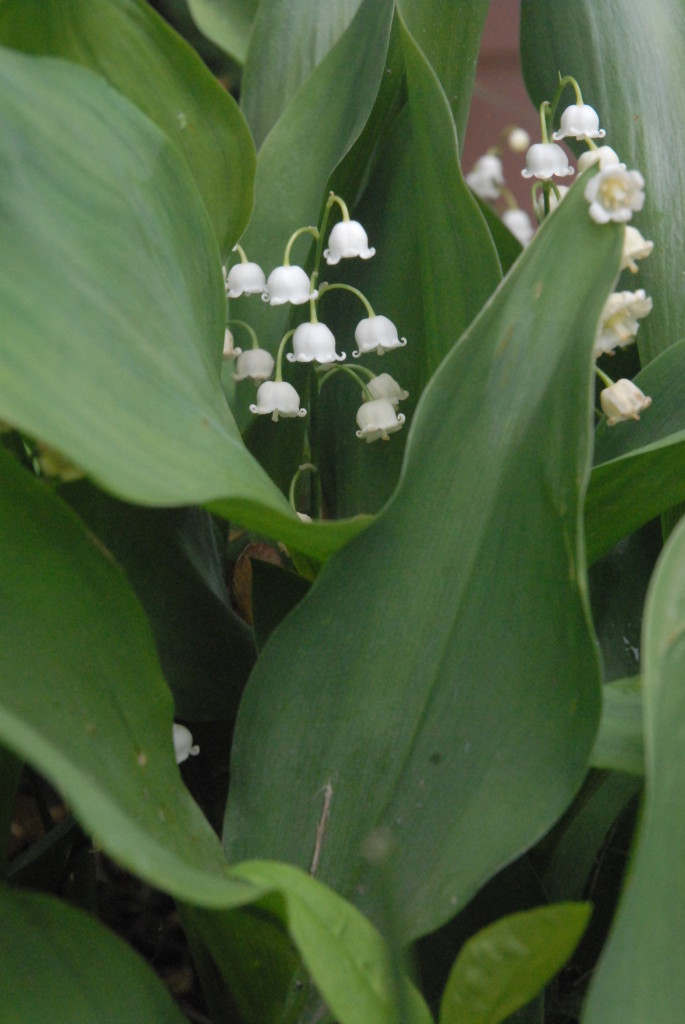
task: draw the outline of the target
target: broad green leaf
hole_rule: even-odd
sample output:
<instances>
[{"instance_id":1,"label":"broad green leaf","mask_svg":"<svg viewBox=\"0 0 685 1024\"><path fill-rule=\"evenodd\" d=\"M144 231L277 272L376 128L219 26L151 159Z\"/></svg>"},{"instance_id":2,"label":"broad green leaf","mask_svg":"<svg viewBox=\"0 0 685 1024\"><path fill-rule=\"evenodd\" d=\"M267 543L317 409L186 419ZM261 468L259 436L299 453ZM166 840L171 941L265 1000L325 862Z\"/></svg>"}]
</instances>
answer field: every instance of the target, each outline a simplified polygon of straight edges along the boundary
<instances>
[{"instance_id":1,"label":"broad green leaf","mask_svg":"<svg viewBox=\"0 0 685 1024\"><path fill-rule=\"evenodd\" d=\"M579 520L590 455L591 350L597 318L617 269L621 245L620 229L591 222L581 188L573 190L537 235L478 318L447 357L423 394L412 425L403 474L396 494L369 529L327 565L314 587L268 642L249 681L237 722L224 841L231 858L267 856L309 867L315 847L323 786L332 786L330 812L317 875L376 916L379 911L360 849L365 839L380 826L396 836L395 886L402 893L399 929L404 940L433 930L457 911L490 876L534 842L562 812L583 778L599 714L599 680L595 644L589 628Z\"/></svg>"},{"instance_id":2,"label":"broad green leaf","mask_svg":"<svg viewBox=\"0 0 685 1024\"><path fill-rule=\"evenodd\" d=\"M591 905L580 903L563 903L536 908L500 919L471 938L460 952L450 975L440 1008L439 1024L499 1024L532 999L558 973L577 945L590 917Z\"/></svg>"},{"instance_id":3,"label":"broad green leaf","mask_svg":"<svg viewBox=\"0 0 685 1024\"><path fill-rule=\"evenodd\" d=\"M182 1024L186 1019L152 969L124 942L90 916L61 901L43 894L16 891L3 887L0 891L0 999L4 1024L27 1024L40 1021L58 1021L62 1024L121 1024L125 1022L148 1022L156 1024Z\"/></svg>"},{"instance_id":4,"label":"broad green leaf","mask_svg":"<svg viewBox=\"0 0 685 1024\"><path fill-rule=\"evenodd\" d=\"M222 251L227 253L246 226L252 208L255 155L249 131L233 99L218 82L195 53L144 0L28 0L4 0L0 5L0 44L31 53L65 58L95 70L162 128L185 159L207 207Z\"/></svg>"},{"instance_id":5,"label":"broad green leaf","mask_svg":"<svg viewBox=\"0 0 685 1024\"><path fill-rule=\"evenodd\" d=\"M265 861L239 863L231 874L267 894L256 904L282 921L331 1012L342 1024L430 1024L432 1018L420 995L407 981L393 976L386 944L376 930L355 907L305 873L289 865ZM222 954L227 945L231 948L231 918L221 913L192 911L191 921L211 951L220 970L226 959ZM402 1016L402 1003L406 1006L407 1016ZM231 965L226 962L226 971L231 972Z\"/></svg>"},{"instance_id":6,"label":"broad green leaf","mask_svg":"<svg viewBox=\"0 0 685 1024\"><path fill-rule=\"evenodd\" d=\"M481 36L489 5L487 0L400 0L398 6L407 31L411 34L415 45L419 47L427 63L432 67L451 109L456 129L458 145L462 148L470 107Z\"/></svg>"},{"instance_id":7,"label":"broad green leaf","mask_svg":"<svg viewBox=\"0 0 685 1024\"><path fill-rule=\"evenodd\" d=\"M148 617L153 632L162 670L174 696L175 716L196 721L234 718L240 697L257 655L249 627L231 609L217 543L209 514L198 508L162 509L141 508L109 497L85 480L63 487L62 495L121 565Z\"/></svg>"},{"instance_id":8,"label":"broad green leaf","mask_svg":"<svg viewBox=\"0 0 685 1024\"><path fill-rule=\"evenodd\" d=\"M256 144L258 148L299 89L344 33L358 10L361 0L328 0L324 5L315 0L261 0L252 31L241 87L241 106L251 129Z\"/></svg>"},{"instance_id":9,"label":"broad green leaf","mask_svg":"<svg viewBox=\"0 0 685 1024\"><path fill-rule=\"evenodd\" d=\"M114 858L155 885L190 900L221 907L250 901L251 889L243 883L230 878L218 840L180 780L171 741L172 699L158 665L148 624L123 575L71 510L4 453L0 453L0 546L2 617L0 621L0 742L40 770L61 790L81 823Z\"/></svg>"},{"instance_id":10,"label":"broad green leaf","mask_svg":"<svg viewBox=\"0 0 685 1024\"><path fill-rule=\"evenodd\" d=\"M609 428L604 418L595 431L595 460L586 501L585 522L589 563L606 552L619 540L684 499L685 493L685 341L680 341L663 352L636 375L635 382L652 400L652 406L643 413L639 421L628 421Z\"/></svg>"},{"instance_id":11,"label":"broad green leaf","mask_svg":"<svg viewBox=\"0 0 685 1024\"><path fill-rule=\"evenodd\" d=\"M310 528L296 519L284 498L244 447L227 406L219 379L225 308L219 254L207 215L184 163L161 131L98 76L71 63L1 50L0 55L0 111L4 132L0 163L0 258L5 269L0 282L0 362L0 418L60 450L116 496L142 504L194 504L214 502L220 513L322 558L365 526L360 522Z\"/></svg>"},{"instance_id":12,"label":"broad green leaf","mask_svg":"<svg viewBox=\"0 0 685 1024\"><path fill-rule=\"evenodd\" d=\"M457 135L450 106L437 76L411 31L412 19L405 17L404 3L398 3L412 123L415 181L419 204L420 271L425 320L424 357L427 378L432 374L443 357L479 311L499 283L501 271L494 243L476 201L461 175ZM469 94L479 38L476 34L470 59L459 66L464 69L462 87ZM415 5L410 3L407 14L416 16ZM419 18L418 26L426 30Z\"/></svg>"},{"instance_id":13,"label":"broad green leaf","mask_svg":"<svg viewBox=\"0 0 685 1024\"><path fill-rule=\"evenodd\" d=\"M204 34L238 62L244 63L247 52L249 38L254 20L260 5L260 0L188 0L188 5L195 22Z\"/></svg>"},{"instance_id":14,"label":"broad green leaf","mask_svg":"<svg viewBox=\"0 0 685 1024\"><path fill-rule=\"evenodd\" d=\"M645 738L645 797L633 854L618 912L590 990L583 1017L584 1024L619 1020L624 1024L642 1024L647 1020L667 1024L680 1022L685 1001L685 984L680 966L685 931L681 900L685 885L685 768L682 756L682 731L685 712L685 521L681 521L669 539L655 571L645 609L642 650L643 706Z\"/></svg>"},{"instance_id":15,"label":"broad green leaf","mask_svg":"<svg viewBox=\"0 0 685 1024\"><path fill-rule=\"evenodd\" d=\"M639 329L638 344L644 364L685 334L685 310L677 267L681 258L682 240L679 219L668 212L679 209L685 189L685 170L680 151L680 138L674 127L685 120L685 102L681 72L685 59L685 12L681 0L650 0L649 6L639 0L574 0L573 4L542 0L523 0L521 11L521 45L523 69L528 89L535 105L553 95L559 73L574 75L581 85L584 101L594 105L607 132L606 143L613 147L629 168L637 168L645 178L646 203L633 222L655 245L652 255L640 264L639 285L654 297L654 310ZM575 102L570 88L563 99Z\"/></svg>"},{"instance_id":16,"label":"broad green leaf","mask_svg":"<svg viewBox=\"0 0 685 1024\"><path fill-rule=\"evenodd\" d=\"M644 771L644 748L642 710L642 698L639 677L633 677L623 680L618 680L603 686L603 705L599 728L590 762L594 767L626 772L641 775Z\"/></svg>"}]
</instances>

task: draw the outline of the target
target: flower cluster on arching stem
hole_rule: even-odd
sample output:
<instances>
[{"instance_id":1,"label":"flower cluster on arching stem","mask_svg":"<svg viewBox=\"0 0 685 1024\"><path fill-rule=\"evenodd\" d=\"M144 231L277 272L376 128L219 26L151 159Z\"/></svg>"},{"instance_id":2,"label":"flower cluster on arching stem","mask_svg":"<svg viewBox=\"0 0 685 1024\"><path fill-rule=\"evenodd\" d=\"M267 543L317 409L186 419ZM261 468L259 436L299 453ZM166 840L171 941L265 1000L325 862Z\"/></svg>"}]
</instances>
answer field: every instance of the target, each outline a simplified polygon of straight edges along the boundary
<instances>
[{"instance_id":1,"label":"flower cluster on arching stem","mask_svg":"<svg viewBox=\"0 0 685 1024\"><path fill-rule=\"evenodd\" d=\"M364 307L364 316L358 321L354 334L356 345L351 358L358 360L368 354L382 355L407 344L390 318L375 312L368 299L359 289L345 283L319 284L319 265L322 258L329 267L351 258L367 260L376 255L362 224L350 217L346 203L332 192L325 205L321 225L301 227L292 234L286 245L282 263L266 275L260 266L249 260L241 245L234 247L240 261L224 271L227 299L258 295L271 306L286 305L308 307L308 317L283 336L274 357L268 349L262 347L252 326L245 321L228 319L224 342L224 359L235 360L234 382L250 380L258 385L256 401L248 407L253 414L270 416L275 423L281 418L306 417L306 411L294 386L283 378L284 353L289 364L310 363L318 372L315 385L320 389L337 369L356 379L362 390L362 403L357 413L357 437L366 441L386 440L404 424L405 416L397 411L398 403L409 395L388 373L378 375L362 365L347 365L345 351L339 351L335 336L327 324L319 320L319 305L324 295L333 290L345 291ZM302 235L309 235L316 245L313 273L309 276L302 266L291 263L292 246ZM250 337L250 347L236 348L234 332L239 327ZM331 227L324 250L328 221L335 206L343 217Z\"/></svg>"},{"instance_id":2,"label":"flower cluster on arching stem","mask_svg":"<svg viewBox=\"0 0 685 1024\"><path fill-rule=\"evenodd\" d=\"M641 211L645 202L644 179L639 171L628 169L611 146L595 143L606 136L596 109L584 102L580 87L574 77L560 77L553 101L544 101L540 107L541 140L528 147L523 177L536 179L533 188L533 206L539 221L553 213L568 191L567 187L555 183L553 178L572 176L575 172L559 142L570 137L589 147L578 159L578 170L581 174L595 167L595 173L582 185L590 219L600 226L613 222L624 226L624 240L620 271L638 272L637 261L649 257L654 243L645 239L637 228L628 223L636 212ZM652 301L643 289L611 292L599 318L594 348L594 359L610 356L634 342L639 328L639 321L652 310ZM629 419L638 420L641 412L651 406L651 400L631 381L624 379L615 382L597 366L596 373L606 386L600 393L600 404L610 427ZM561 111L558 130L551 130L562 94L567 86L573 87L576 101Z\"/></svg>"}]
</instances>

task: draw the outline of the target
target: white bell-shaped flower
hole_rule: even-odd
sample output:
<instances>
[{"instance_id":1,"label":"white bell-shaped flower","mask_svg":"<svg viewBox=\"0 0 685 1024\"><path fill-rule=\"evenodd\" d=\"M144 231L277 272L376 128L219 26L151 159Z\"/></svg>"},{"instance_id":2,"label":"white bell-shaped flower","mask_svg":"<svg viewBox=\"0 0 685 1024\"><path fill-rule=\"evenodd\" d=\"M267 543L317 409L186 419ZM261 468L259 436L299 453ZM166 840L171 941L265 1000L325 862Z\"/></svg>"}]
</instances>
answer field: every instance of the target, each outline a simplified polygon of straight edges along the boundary
<instances>
[{"instance_id":1,"label":"white bell-shaped flower","mask_svg":"<svg viewBox=\"0 0 685 1024\"><path fill-rule=\"evenodd\" d=\"M629 269L632 274L638 273L638 267L634 260L643 259L649 256L653 249L654 245L653 241L644 239L640 231L628 223L625 227L625 234L620 269Z\"/></svg>"},{"instance_id":2,"label":"white bell-shaped flower","mask_svg":"<svg viewBox=\"0 0 685 1024\"><path fill-rule=\"evenodd\" d=\"M264 272L258 264L251 262L241 262L233 266L228 273L226 279L226 291L229 298L234 299L243 295L260 294L264 291L266 284Z\"/></svg>"},{"instance_id":3,"label":"white bell-shaped flower","mask_svg":"<svg viewBox=\"0 0 685 1024\"><path fill-rule=\"evenodd\" d=\"M594 358L607 354L612 354L617 347L626 347L634 341L639 328L638 320L650 313L652 309L652 300L642 288L634 292L630 291L614 292L609 295L600 317L598 332L594 348Z\"/></svg>"},{"instance_id":4,"label":"white bell-shaped flower","mask_svg":"<svg viewBox=\"0 0 685 1024\"><path fill-rule=\"evenodd\" d=\"M194 745L192 734L188 728L178 723L174 723L172 735L176 761L179 764L187 760L189 756L196 756L200 749L198 745Z\"/></svg>"},{"instance_id":5,"label":"white bell-shaped flower","mask_svg":"<svg viewBox=\"0 0 685 1024\"><path fill-rule=\"evenodd\" d=\"M645 200L643 176L636 170L626 170L624 165L620 164L600 171L586 185L584 195L590 206L589 210L590 216L597 224L612 222L624 223L630 220L634 211L641 211Z\"/></svg>"},{"instance_id":6,"label":"white bell-shaped flower","mask_svg":"<svg viewBox=\"0 0 685 1024\"><path fill-rule=\"evenodd\" d=\"M242 354L242 349L235 347L233 334L228 326L225 330L223 349L223 359L226 360L235 359Z\"/></svg>"},{"instance_id":7,"label":"white bell-shaped flower","mask_svg":"<svg viewBox=\"0 0 685 1024\"><path fill-rule=\"evenodd\" d=\"M611 167L622 165L618 156L615 150L605 145L597 148L587 150L581 154L578 160L578 169L581 173L598 162L600 170L605 170Z\"/></svg>"},{"instance_id":8,"label":"white bell-shaped flower","mask_svg":"<svg viewBox=\"0 0 685 1024\"><path fill-rule=\"evenodd\" d=\"M477 159L471 171L466 174L465 179L466 183L478 197L484 200L495 200L499 197L501 188L505 183L501 159L494 154L486 154Z\"/></svg>"},{"instance_id":9,"label":"white bell-shaped flower","mask_svg":"<svg viewBox=\"0 0 685 1024\"><path fill-rule=\"evenodd\" d=\"M357 423L360 429L356 431L356 436L360 439L365 439L368 444L379 439L388 440L389 434L398 431L405 422L405 415L396 413L392 402L385 398L380 398L364 402L359 409L356 416Z\"/></svg>"},{"instance_id":10,"label":"white bell-shaped flower","mask_svg":"<svg viewBox=\"0 0 685 1024\"><path fill-rule=\"evenodd\" d=\"M526 158L526 168L521 172L522 176L527 178L534 177L544 180L557 176L561 177L574 174L574 169L568 164L568 159L563 149L555 143L536 143L529 148Z\"/></svg>"},{"instance_id":11,"label":"white bell-shaped flower","mask_svg":"<svg viewBox=\"0 0 685 1024\"><path fill-rule=\"evenodd\" d=\"M589 138L603 138L606 134L605 130L599 128L599 117L595 109L587 104L571 104L563 112L560 119L560 129L552 134L552 139L559 140L568 137L574 137L578 140Z\"/></svg>"},{"instance_id":12,"label":"white bell-shaped flower","mask_svg":"<svg viewBox=\"0 0 685 1024\"><path fill-rule=\"evenodd\" d=\"M388 373L383 373L373 377L367 384L367 389L374 399L387 399L396 409L399 402L407 398L409 394L406 390L402 389L398 382Z\"/></svg>"},{"instance_id":13,"label":"white bell-shaped flower","mask_svg":"<svg viewBox=\"0 0 685 1024\"><path fill-rule=\"evenodd\" d=\"M359 222L352 220L343 220L334 225L329 235L328 248L324 250L323 255L328 265L335 265L343 258L350 258L359 257L363 259L368 259L374 256L375 252L374 248L369 247L367 233Z\"/></svg>"},{"instance_id":14,"label":"white bell-shaped flower","mask_svg":"<svg viewBox=\"0 0 685 1024\"><path fill-rule=\"evenodd\" d=\"M337 354L335 347L336 343L334 335L326 325L319 322L314 323L306 322L297 327L293 336L293 352L286 355L289 362L317 362L321 364L327 364L337 361L345 361L345 353Z\"/></svg>"},{"instance_id":15,"label":"white bell-shaped flower","mask_svg":"<svg viewBox=\"0 0 685 1024\"><path fill-rule=\"evenodd\" d=\"M644 394L630 379L620 379L600 392L600 401L602 409L606 416L608 426L613 426L620 422L630 419L639 420L641 412L651 406L653 400Z\"/></svg>"},{"instance_id":16,"label":"white bell-shaped flower","mask_svg":"<svg viewBox=\"0 0 685 1024\"><path fill-rule=\"evenodd\" d=\"M534 235L535 229L529 217L525 211L519 208L512 208L504 211L501 218L503 222L508 229L520 243L524 247L528 245Z\"/></svg>"},{"instance_id":17,"label":"white bell-shaped flower","mask_svg":"<svg viewBox=\"0 0 685 1024\"><path fill-rule=\"evenodd\" d=\"M273 305L288 303L300 305L318 297L318 291L311 291L309 278L304 270L298 266L281 266L274 269L270 274L266 283L266 288L262 294L262 299Z\"/></svg>"},{"instance_id":18,"label":"white bell-shaped flower","mask_svg":"<svg viewBox=\"0 0 685 1024\"><path fill-rule=\"evenodd\" d=\"M262 415L271 415L273 421L277 422L280 416L284 418L302 417L306 416L306 410L299 407L300 399L294 387L285 381L265 381L258 389L256 403L249 406L250 410L253 414Z\"/></svg>"},{"instance_id":19,"label":"white bell-shaped flower","mask_svg":"<svg viewBox=\"0 0 685 1024\"><path fill-rule=\"evenodd\" d=\"M266 350L259 348L253 348L245 351L237 358L235 371L232 375L234 381L241 381L248 378L257 383L267 380L271 375L275 365L273 356Z\"/></svg>"},{"instance_id":20,"label":"white bell-shaped flower","mask_svg":"<svg viewBox=\"0 0 685 1024\"><path fill-rule=\"evenodd\" d=\"M375 315L359 322L355 330L355 337L359 350L352 353L355 358L373 352L380 355L387 351L406 345L406 338L399 338L397 328L387 317L380 315Z\"/></svg>"}]
</instances>

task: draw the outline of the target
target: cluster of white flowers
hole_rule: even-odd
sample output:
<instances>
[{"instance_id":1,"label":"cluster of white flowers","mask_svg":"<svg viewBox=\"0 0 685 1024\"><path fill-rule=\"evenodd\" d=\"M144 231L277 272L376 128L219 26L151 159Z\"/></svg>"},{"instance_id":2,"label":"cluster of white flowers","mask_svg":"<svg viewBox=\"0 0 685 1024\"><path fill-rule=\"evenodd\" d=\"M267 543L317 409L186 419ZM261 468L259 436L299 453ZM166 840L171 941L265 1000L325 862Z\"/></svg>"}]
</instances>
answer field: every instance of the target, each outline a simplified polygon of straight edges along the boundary
<instances>
[{"instance_id":1,"label":"cluster of white flowers","mask_svg":"<svg viewBox=\"0 0 685 1024\"><path fill-rule=\"evenodd\" d=\"M566 138L585 141L589 148L577 161L580 174L597 165L597 171L585 185L584 196L589 205L589 216L598 226L612 222L626 225L620 270L638 271L636 261L647 257L653 249L653 243L644 239L639 230L627 223L645 205L644 179L638 170L628 170L615 151L607 145L597 146L594 140L605 138L606 132L600 126L597 110L583 102L579 86L572 77L560 80L555 104L544 101L540 108L543 141L529 147L522 176L539 179L534 188L543 189L544 201L534 194L534 204L540 219L554 210L562 200L569 188L550 184L553 178L572 175L575 171L558 142ZM617 291L609 295L601 314L594 346L594 359L609 355L635 341L640 319L652 310L652 301L642 288L636 291ZM600 402L610 427L626 419L639 419L639 413L651 405L651 401L632 381L624 379L614 382L602 371L596 371L607 386L600 392ZM551 135L553 142L549 141L548 122L566 85L573 85L577 102L566 107L560 116L560 128Z\"/></svg>"},{"instance_id":2,"label":"cluster of white flowers","mask_svg":"<svg viewBox=\"0 0 685 1024\"><path fill-rule=\"evenodd\" d=\"M292 337L292 351L285 356L290 363L311 363L330 370L320 381L326 380L336 365L346 361L346 352L337 352L335 336L327 325L318 320L317 301L329 290L342 289L353 293L364 305L368 315L357 324L355 331L356 349L352 354L355 359L370 353L380 355L406 345L406 338L400 338L396 327L386 316L376 314L365 296L357 289L345 284L323 284L317 289L318 268L310 278L302 267L290 264L290 250L296 238L307 231L316 239L320 255L328 215L335 202L340 206L343 219L333 226L322 254L328 266L335 266L342 260L351 258L370 259L375 255L375 249L369 246L367 232L358 221L350 219L347 207L340 197L331 194L326 205L321 230L309 227L296 230L287 244L283 264L266 276L258 264L250 262L240 246L235 247L241 261L224 273L227 297L233 299L256 294L273 306L289 303L296 306L309 303L311 317L283 337L276 358L260 346L252 328L242 321L229 321L230 325L242 324L252 335L252 347L245 350L236 347L231 329L227 325L224 343L224 358L236 360L234 381L249 379L259 385L256 400L249 408L253 414L271 416L272 420L305 416L306 412L293 385L282 379L282 357L285 346ZM398 402L409 395L387 374L375 375L365 368L344 368L361 383L364 401L357 414L358 437L370 442L381 438L386 440L405 423L405 417L397 412Z\"/></svg>"}]
</instances>

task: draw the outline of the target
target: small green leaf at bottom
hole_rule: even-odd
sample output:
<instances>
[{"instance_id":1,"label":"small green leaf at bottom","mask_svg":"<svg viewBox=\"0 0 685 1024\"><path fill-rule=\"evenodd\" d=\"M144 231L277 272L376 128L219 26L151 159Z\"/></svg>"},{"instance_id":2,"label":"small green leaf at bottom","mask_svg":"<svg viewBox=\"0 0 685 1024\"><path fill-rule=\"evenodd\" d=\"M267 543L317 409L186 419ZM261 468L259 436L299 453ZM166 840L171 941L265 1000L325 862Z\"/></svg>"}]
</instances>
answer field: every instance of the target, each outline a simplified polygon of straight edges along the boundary
<instances>
[{"instance_id":1,"label":"small green leaf at bottom","mask_svg":"<svg viewBox=\"0 0 685 1024\"><path fill-rule=\"evenodd\" d=\"M588 903L560 903L510 915L481 930L464 945L451 970L440 1008L439 1024L499 1024L534 997L560 969L574 950L589 920L591 909Z\"/></svg>"}]
</instances>

